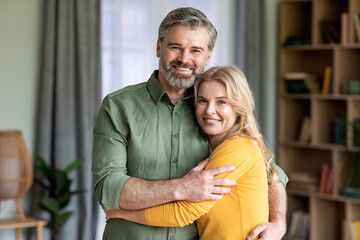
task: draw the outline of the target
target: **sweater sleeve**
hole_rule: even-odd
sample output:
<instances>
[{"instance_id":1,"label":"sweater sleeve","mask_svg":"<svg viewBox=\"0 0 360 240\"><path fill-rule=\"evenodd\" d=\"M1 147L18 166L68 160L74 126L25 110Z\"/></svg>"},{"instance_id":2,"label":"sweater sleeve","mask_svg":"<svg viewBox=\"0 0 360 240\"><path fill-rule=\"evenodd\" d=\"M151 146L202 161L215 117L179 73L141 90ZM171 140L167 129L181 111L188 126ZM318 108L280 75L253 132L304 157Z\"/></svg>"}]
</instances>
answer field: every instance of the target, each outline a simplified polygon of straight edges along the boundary
<instances>
[{"instance_id":1,"label":"sweater sleeve","mask_svg":"<svg viewBox=\"0 0 360 240\"><path fill-rule=\"evenodd\" d=\"M238 138L231 138L225 141L217 147L210 157L210 160L205 169L212 169L220 166L231 165L235 165L235 170L231 172L226 172L214 177L219 178L225 178L240 181L242 177L249 173L253 169L254 165L263 163L261 152L257 146L250 140L237 137ZM182 226L188 225L208 212L218 201L210 201L192 202L183 200L149 208L145 210L145 218L148 225L167 227Z\"/></svg>"}]
</instances>

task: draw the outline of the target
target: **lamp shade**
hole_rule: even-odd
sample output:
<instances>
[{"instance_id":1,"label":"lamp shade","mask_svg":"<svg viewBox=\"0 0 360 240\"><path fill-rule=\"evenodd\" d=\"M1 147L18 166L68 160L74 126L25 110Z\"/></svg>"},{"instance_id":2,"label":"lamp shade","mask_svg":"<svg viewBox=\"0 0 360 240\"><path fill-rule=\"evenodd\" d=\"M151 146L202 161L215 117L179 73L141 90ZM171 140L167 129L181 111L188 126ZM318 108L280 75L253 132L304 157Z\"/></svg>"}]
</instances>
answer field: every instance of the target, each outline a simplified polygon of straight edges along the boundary
<instances>
[{"instance_id":1,"label":"lamp shade","mask_svg":"<svg viewBox=\"0 0 360 240\"><path fill-rule=\"evenodd\" d=\"M21 131L0 131L0 200L7 200L12 199L16 200L20 216L20 218L24 218L24 214L20 205L19 200L28 190L32 184L33 176L33 172L32 163L28 152Z\"/></svg>"}]
</instances>

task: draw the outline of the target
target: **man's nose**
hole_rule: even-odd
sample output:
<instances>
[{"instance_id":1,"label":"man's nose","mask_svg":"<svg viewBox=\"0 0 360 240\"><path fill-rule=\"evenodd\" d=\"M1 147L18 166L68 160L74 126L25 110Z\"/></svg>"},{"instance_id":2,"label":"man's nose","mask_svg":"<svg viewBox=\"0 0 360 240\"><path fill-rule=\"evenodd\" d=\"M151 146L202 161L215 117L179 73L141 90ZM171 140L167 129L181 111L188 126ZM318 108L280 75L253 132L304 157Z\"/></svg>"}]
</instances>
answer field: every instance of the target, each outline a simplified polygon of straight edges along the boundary
<instances>
[{"instance_id":1,"label":"man's nose","mask_svg":"<svg viewBox=\"0 0 360 240\"><path fill-rule=\"evenodd\" d=\"M187 50L183 50L183 52L182 50L178 57L178 60L183 63L187 63L189 60L190 55L188 51Z\"/></svg>"}]
</instances>

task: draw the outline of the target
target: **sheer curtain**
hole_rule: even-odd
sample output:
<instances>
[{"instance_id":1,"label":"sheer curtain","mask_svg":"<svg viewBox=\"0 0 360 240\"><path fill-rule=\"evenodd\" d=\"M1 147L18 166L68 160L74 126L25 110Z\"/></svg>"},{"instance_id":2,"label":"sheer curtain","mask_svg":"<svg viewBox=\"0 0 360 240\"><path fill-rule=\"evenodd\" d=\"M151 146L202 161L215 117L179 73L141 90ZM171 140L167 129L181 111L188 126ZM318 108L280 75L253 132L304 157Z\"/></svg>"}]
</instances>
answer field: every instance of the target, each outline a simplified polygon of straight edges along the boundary
<instances>
[{"instance_id":1,"label":"sheer curtain","mask_svg":"<svg viewBox=\"0 0 360 240\"><path fill-rule=\"evenodd\" d=\"M154 69L158 69L158 61L156 54L157 31L162 20L170 10L180 7L193 7L203 11L216 27L219 33L219 36L212 59L209 66L231 64L234 58L232 48L234 41L232 36L234 25L234 13L233 12L234 0L191 0L184 1L176 0L102 0L102 76L103 96L109 93L125 86L145 81L149 78Z\"/></svg>"},{"instance_id":2,"label":"sheer curtain","mask_svg":"<svg viewBox=\"0 0 360 240\"><path fill-rule=\"evenodd\" d=\"M234 64L235 54L234 48L235 42L235 0L165 0L102 0L102 96L126 86L142 82L147 81L153 71L158 68L158 60L156 56L156 51L157 33L159 25L168 12L175 8L184 7L193 7L200 10L205 13L215 26L219 34L212 58L208 66ZM101 239L105 223L105 218L102 210L99 219L97 239Z\"/></svg>"}]
</instances>

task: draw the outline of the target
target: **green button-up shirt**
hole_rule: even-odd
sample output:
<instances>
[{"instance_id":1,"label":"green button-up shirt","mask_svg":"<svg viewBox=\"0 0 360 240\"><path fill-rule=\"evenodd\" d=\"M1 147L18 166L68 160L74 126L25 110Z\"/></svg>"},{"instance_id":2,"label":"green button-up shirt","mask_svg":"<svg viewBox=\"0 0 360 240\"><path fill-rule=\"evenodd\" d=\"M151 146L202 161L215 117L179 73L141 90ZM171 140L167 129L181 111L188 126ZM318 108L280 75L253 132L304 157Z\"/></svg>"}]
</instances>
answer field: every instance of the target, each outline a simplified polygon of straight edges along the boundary
<instances>
[{"instance_id":1,"label":"green button-up shirt","mask_svg":"<svg viewBox=\"0 0 360 240\"><path fill-rule=\"evenodd\" d=\"M136 177L144 179L169 179L182 177L202 160L209 156L206 142L196 122L195 112L191 95L173 105L169 97L156 79L158 71L155 71L147 82L124 88L109 95L105 98L99 111L94 132L93 161L92 169L94 180L94 194L104 209L118 209L120 196L123 186L130 177ZM185 227L165 228L140 225L120 219L112 219L107 222L104 234L104 239L135 239L162 239L197 239L197 231L194 223ZM281 179L286 174L281 173ZM282 181L286 184L286 179Z\"/></svg>"}]
</instances>

